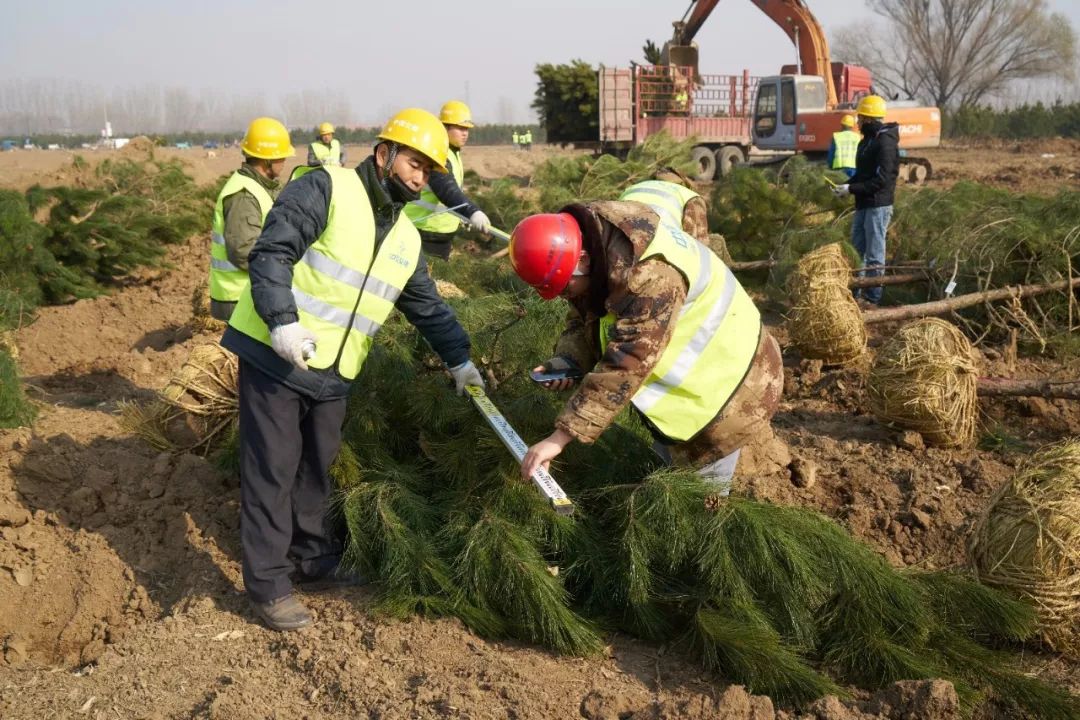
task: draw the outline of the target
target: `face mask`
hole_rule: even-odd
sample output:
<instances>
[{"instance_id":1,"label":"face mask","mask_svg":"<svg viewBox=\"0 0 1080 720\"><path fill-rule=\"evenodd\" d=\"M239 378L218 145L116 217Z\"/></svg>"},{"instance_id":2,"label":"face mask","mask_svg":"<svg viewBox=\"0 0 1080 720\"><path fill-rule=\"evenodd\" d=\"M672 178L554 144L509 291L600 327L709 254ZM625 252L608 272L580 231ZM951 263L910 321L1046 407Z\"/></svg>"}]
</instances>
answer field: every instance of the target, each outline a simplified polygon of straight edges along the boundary
<instances>
[{"instance_id":1,"label":"face mask","mask_svg":"<svg viewBox=\"0 0 1080 720\"><path fill-rule=\"evenodd\" d=\"M389 177L388 190L389 194L394 201L400 203L406 203L418 200L421 192L412 190L406 185L396 176Z\"/></svg>"}]
</instances>

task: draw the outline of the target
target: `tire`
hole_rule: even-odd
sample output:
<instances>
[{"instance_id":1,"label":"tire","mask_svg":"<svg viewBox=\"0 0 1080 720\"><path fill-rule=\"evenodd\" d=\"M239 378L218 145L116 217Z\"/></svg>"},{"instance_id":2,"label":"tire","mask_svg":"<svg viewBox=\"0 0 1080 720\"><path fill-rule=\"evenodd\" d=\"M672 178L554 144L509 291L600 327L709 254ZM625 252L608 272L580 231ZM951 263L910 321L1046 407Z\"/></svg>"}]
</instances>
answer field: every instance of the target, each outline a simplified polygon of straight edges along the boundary
<instances>
[{"instance_id":1,"label":"tire","mask_svg":"<svg viewBox=\"0 0 1080 720\"><path fill-rule=\"evenodd\" d=\"M909 182L916 184L922 184L929 180L930 176L930 169L928 164L917 163L912 165L909 174Z\"/></svg>"},{"instance_id":2,"label":"tire","mask_svg":"<svg viewBox=\"0 0 1080 720\"><path fill-rule=\"evenodd\" d=\"M742 164L746 162L746 157L743 151L739 146L731 145L723 147L716 151L716 160L719 173L721 177L727 177L735 166Z\"/></svg>"},{"instance_id":3,"label":"tire","mask_svg":"<svg viewBox=\"0 0 1080 720\"><path fill-rule=\"evenodd\" d=\"M712 150L705 146L697 146L692 149L691 157L699 170L693 179L700 182L707 182L713 180L716 174L717 166L717 160Z\"/></svg>"}]
</instances>

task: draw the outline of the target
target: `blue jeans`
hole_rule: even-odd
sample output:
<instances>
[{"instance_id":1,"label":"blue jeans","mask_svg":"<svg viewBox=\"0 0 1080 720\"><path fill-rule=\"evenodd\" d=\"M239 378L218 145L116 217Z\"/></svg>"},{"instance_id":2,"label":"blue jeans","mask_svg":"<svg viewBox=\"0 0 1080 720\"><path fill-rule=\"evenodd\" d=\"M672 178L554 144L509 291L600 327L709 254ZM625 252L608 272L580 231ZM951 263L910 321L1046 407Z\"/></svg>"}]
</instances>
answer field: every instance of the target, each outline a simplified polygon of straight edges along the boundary
<instances>
[{"instance_id":1,"label":"blue jeans","mask_svg":"<svg viewBox=\"0 0 1080 720\"><path fill-rule=\"evenodd\" d=\"M863 267L867 269L860 275L871 276L881 276L882 270L872 269L885 263L886 234L893 210L893 205L855 210L852 231L852 244L863 260ZM861 290L861 296L870 302L877 304L882 299L883 288L879 286Z\"/></svg>"}]
</instances>

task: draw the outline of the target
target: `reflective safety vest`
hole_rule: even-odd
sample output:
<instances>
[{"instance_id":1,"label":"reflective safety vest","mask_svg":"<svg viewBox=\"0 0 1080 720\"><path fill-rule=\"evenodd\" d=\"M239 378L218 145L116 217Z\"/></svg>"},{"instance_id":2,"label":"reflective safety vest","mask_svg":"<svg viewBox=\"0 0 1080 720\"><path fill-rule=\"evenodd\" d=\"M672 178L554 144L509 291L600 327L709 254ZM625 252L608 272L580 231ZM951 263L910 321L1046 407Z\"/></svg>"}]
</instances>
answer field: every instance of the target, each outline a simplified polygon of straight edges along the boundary
<instances>
[{"instance_id":1,"label":"reflective safety vest","mask_svg":"<svg viewBox=\"0 0 1080 720\"><path fill-rule=\"evenodd\" d=\"M532 138L531 130L526 130L522 138L522 142L526 144L531 144Z\"/></svg>"},{"instance_id":2,"label":"reflective safety vest","mask_svg":"<svg viewBox=\"0 0 1080 720\"><path fill-rule=\"evenodd\" d=\"M341 144L337 138L332 138L330 145L328 146L320 140L311 143L310 146L317 160L324 166L341 166Z\"/></svg>"},{"instance_id":3,"label":"reflective safety vest","mask_svg":"<svg viewBox=\"0 0 1080 720\"><path fill-rule=\"evenodd\" d=\"M677 441L687 441L715 419L743 381L751 365L760 339L761 325L760 313L731 271L711 250L668 221L661 212L661 223L639 261L658 256L679 271L687 281L689 289L671 337L658 362L632 399L632 403L667 437ZM601 348L606 348L617 318L611 312L600 321Z\"/></svg>"},{"instance_id":4,"label":"reflective safety vest","mask_svg":"<svg viewBox=\"0 0 1080 720\"><path fill-rule=\"evenodd\" d=\"M436 233L453 233L460 227L460 219L452 212L446 210L429 186L425 186L422 190L419 199L406 205L404 212L418 229ZM448 159L451 164L451 171L459 187L463 187L464 172L460 151L450 147L448 154ZM432 214L442 210L439 214Z\"/></svg>"},{"instance_id":5,"label":"reflective safety vest","mask_svg":"<svg viewBox=\"0 0 1080 720\"><path fill-rule=\"evenodd\" d=\"M849 130L843 130L833 134L833 140L835 147L832 165L832 169L843 169L847 168L854 169L856 166L857 148L861 138L860 134Z\"/></svg>"},{"instance_id":6,"label":"reflective safety vest","mask_svg":"<svg viewBox=\"0 0 1080 720\"><path fill-rule=\"evenodd\" d=\"M638 182L626 189L618 199L622 201L635 201L649 206L660 216L661 221L682 229L683 221L683 213L686 205L691 199L701 197L698 193L677 183L655 180Z\"/></svg>"},{"instance_id":7,"label":"reflective safety vest","mask_svg":"<svg viewBox=\"0 0 1080 720\"><path fill-rule=\"evenodd\" d=\"M248 273L229 262L224 233L225 224L224 213L224 199L244 190L249 192L257 199L261 212L261 218L264 223L266 217L273 204L273 199L265 188L256 180L246 176L237 171L227 180L216 201L212 222L211 251L209 281L210 298L220 302L236 302L248 280Z\"/></svg>"},{"instance_id":8,"label":"reflective safety vest","mask_svg":"<svg viewBox=\"0 0 1080 720\"><path fill-rule=\"evenodd\" d=\"M289 180L290 182L310 172L319 168L320 166L300 165L295 167L290 176Z\"/></svg>"},{"instance_id":9,"label":"reflective safety vest","mask_svg":"<svg viewBox=\"0 0 1080 720\"><path fill-rule=\"evenodd\" d=\"M403 289L417 267L421 248L419 234L406 217L400 216L376 251L374 214L364 185L353 168L325 167L331 178L331 193L327 227L293 267L292 293L298 310L299 322L317 336L316 352L307 362L310 368L323 369L335 366L344 378L351 380L359 373L377 332L386 321ZM244 290L230 320L230 326L270 346L269 330L255 309L249 284Z\"/></svg>"}]
</instances>

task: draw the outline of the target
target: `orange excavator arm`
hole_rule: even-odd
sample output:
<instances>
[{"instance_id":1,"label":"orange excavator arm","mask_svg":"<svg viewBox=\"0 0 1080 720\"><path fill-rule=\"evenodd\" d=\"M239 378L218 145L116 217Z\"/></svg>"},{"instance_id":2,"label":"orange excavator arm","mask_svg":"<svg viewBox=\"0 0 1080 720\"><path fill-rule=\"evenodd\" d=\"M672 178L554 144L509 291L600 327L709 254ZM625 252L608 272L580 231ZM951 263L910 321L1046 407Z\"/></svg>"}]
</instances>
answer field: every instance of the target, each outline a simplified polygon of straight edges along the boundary
<instances>
[{"instance_id":1,"label":"orange excavator arm","mask_svg":"<svg viewBox=\"0 0 1080 720\"><path fill-rule=\"evenodd\" d=\"M830 54L826 37L820 25L803 0L750 0L754 5L780 26L797 47L803 74L822 76L826 85L828 107L836 106L838 98L831 70ZM691 5L682 19L674 23L675 31L671 46L688 46L720 0L692 0Z\"/></svg>"}]
</instances>

